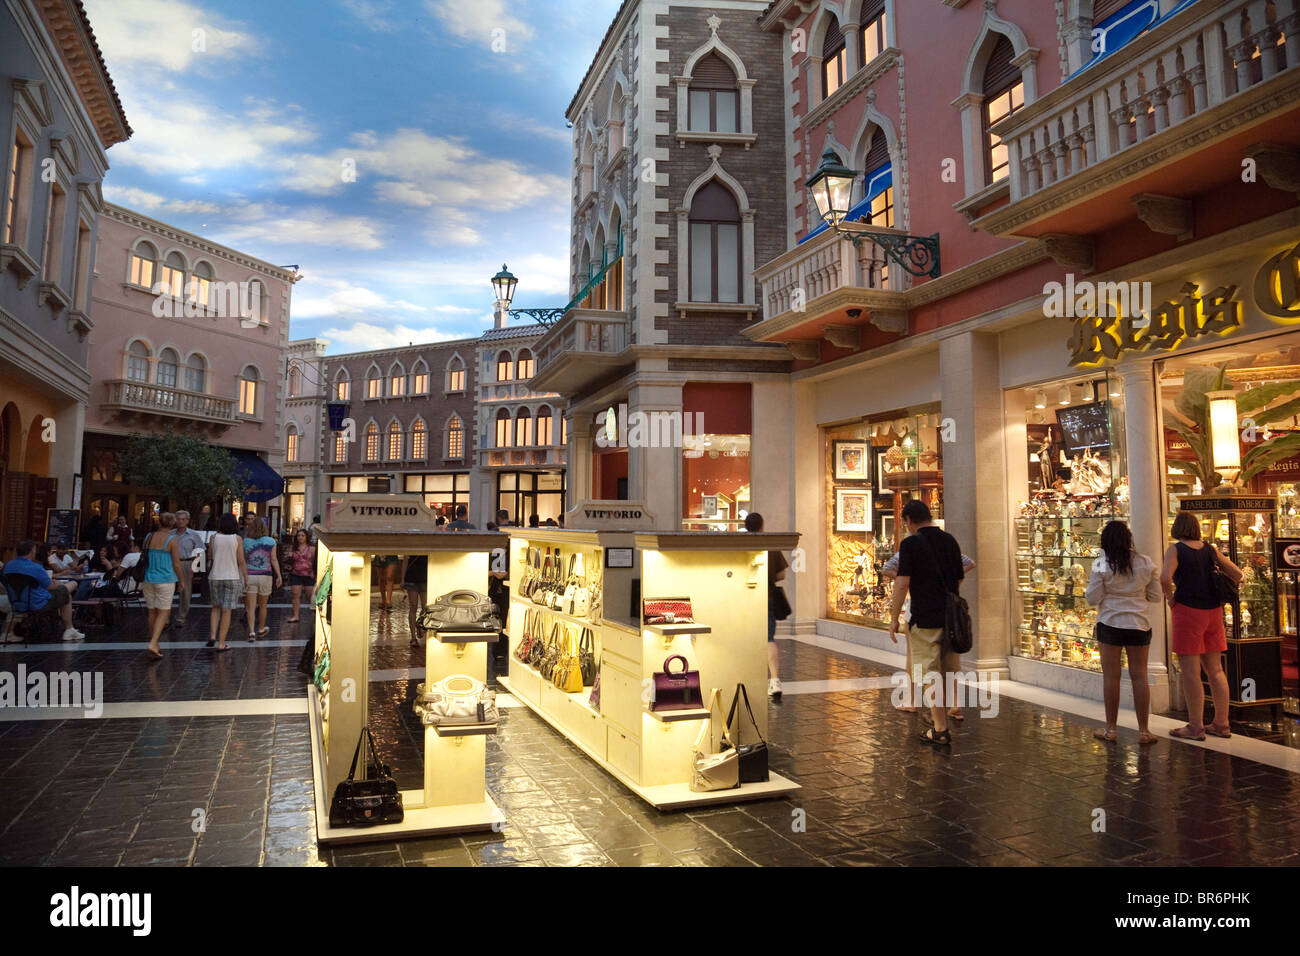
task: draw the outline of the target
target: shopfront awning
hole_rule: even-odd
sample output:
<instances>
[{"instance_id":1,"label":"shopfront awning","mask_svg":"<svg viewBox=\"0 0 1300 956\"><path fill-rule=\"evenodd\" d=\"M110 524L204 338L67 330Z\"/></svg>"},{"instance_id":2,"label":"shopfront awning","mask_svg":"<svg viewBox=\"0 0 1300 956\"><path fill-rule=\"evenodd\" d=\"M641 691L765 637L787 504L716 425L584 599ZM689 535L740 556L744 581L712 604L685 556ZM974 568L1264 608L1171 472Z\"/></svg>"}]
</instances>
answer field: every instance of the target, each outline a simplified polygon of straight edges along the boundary
<instances>
[{"instance_id":1,"label":"shopfront awning","mask_svg":"<svg viewBox=\"0 0 1300 956\"><path fill-rule=\"evenodd\" d=\"M284 478L253 452L231 451L236 461L234 471L237 478L243 481L246 487L244 499L251 502L266 502L282 496L284 488Z\"/></svg>"}]
</instances>

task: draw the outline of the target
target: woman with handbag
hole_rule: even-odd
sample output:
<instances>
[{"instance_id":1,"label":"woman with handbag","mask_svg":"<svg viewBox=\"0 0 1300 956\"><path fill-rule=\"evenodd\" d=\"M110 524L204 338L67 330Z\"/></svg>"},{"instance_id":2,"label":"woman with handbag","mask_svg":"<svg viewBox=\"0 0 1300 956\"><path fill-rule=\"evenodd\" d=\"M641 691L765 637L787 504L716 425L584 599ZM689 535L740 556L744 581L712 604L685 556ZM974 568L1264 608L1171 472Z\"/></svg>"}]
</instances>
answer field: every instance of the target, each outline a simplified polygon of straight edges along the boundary
<instances>
[{"instance_id":1,"label":"woman with handbag","mask_svg":"<svg viewBox=\"0 0 1300 956\"><path fill-rule=\"evenodd\" d=\"M1108 742L1116 741L1123 655L1127 658L1139 731L1139 743L1146 746L1158 740L1149 730L1150 690L1147 680L1147 661L1152 632L1149 620L1149 605L1160 600L1159 576L1152 560L1134 549L1131 531L1124 521L1115 520L1107 523L1101 534L1101 556L1094 562L1085 594L1087 602L1098 607L1095 632L1102 664L1106 726L1093 732L1096 738Z\"/></svg>"},{"instance_id":2,"label":"woman with handbag","mask_svg":"<svg viewBox=\"0 0 1300 956\"><path fill-rule=\"evenodd\" d=\"M1189 715L1188 725L1171 731L1171 736L1181 739L1205 740L1207 732L1223 739L1231 736L1228 718L1229 687L1220 656L1227 648L1223 611L1226 600L1214 578L1220 574L1234 584L1241 582L1243 572L1213 546L1202 540L1200 524L1194 513L1179 511L1170 532L1174 542L1165 553L1161 584L1172 609L1171 648L1179 656L1183 688ZM1214 707L1214 723L1207 727L1203 721L1204 695L1200 677L1203 670L1209 683Z\"/></svg>"},{"instance_id":3,"label":"woman with handbag","mask_svg":"<svg viewBox=\"0 0 1300 956\"><path fill-rule=\"evenodd\" d=\"M779 653L775 640L776 621L790 616L791 610L788 600L780 583L785 577L789 565L780 551L772 550L768 552L768 608L767 631L768 647L769 695L776 700L781 700L783 691L779 675ZM764 530L764 520L761 514L752 511L745 519L746 532L758 533Z\"/></svg>"}]
</instances>

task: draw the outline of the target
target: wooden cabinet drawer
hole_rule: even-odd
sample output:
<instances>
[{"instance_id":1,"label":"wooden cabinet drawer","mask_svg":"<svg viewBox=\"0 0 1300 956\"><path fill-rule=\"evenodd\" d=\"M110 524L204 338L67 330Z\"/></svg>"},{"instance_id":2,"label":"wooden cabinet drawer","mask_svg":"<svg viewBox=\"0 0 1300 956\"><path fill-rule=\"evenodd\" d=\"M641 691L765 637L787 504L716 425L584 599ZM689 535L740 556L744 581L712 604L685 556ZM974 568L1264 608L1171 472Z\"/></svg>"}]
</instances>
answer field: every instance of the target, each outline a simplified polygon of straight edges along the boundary
<instances>
[{"instance_id":1,"label":"wooden cabinet drawer","mask_svg":"<svg viewBox=\"0 0 1300 956\"><path fill-rule=\"evenodd\" d=\"M607 760L615 768L635 783L639 783L640 747L637 741L613 726L607 726Z\"/></svg>"},{"instance_id":2,"label":"wooden cabinet drawer","mask_svg":"<svg viewBox=\"0 0 1300 956\"><path fill-rule=\"evenodd\" d=\"M606 758L606 723L601 716L578 701L570 698L569 707L574 712L575 738L602 760ZM585 691L582 699L585 699Z\"/></svg>"},{"instance_id":3,"label":"wooden cabinet drawer","mask_svg":"<svg viewBox=\"0 0 1300 956\"><path fill-rule=\"evenodd\" d=\"M517 696L534 704L540 704L540 682L536 672L524 664L512 658L509 665L509 673L512 691Z\"/></svg>"},{"instance_id":4,"label":"wooden cabinet drawer","mask_svg":"<svg viewBox=\"0 0 1300 956\"><path fill-rule=\"evenodd\" d=\"M640 734L642 705L640 683L634 675L610 665L609 661L601 661L601 711L605 717L635 739L639 739Z\"/></svg>"},{"instance_id":5,"label":"wooden cabinet drawer","mask_svg":"<svg viewBox=\"0 0 1300 956\"><path fill-rule=\"evenodd\" d=\"M627 661L630 668L640 669L643 656L643 647L641 633L609 624L605 624L601 629L602 654L607 653L617 655Z\"/></svg>"}]
</instances>

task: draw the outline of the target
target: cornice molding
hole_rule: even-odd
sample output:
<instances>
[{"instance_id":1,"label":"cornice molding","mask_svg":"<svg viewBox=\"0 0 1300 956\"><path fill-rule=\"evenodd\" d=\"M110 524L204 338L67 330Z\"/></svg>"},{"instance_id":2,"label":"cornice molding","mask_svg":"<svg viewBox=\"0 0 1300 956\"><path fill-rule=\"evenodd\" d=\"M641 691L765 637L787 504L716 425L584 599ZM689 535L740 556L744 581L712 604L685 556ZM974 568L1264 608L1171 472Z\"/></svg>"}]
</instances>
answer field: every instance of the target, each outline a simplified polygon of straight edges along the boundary
<instances>
[{"instance_id":1,"label":"cornice molding","mask_svg":"<svg viewBox=\"0 0 1300 956\"><path fill-rule=\"evenodd\" d=\"M176 242L182 242L206 253L263 273L269 276L292 284L294 274L269 263L151 218L143 214L109 202L104 202L102 212L105 217L124 224Z\"/></svg>"},{"instance_id":2,"label":"cornice molding","mask_svg":"<svg viewBox=\"0 0 1300 956\"><path fill-rule=\"evenodd\" d=\"M46 30L53 39L60 58L79 95L105 149L128 139L132 134L116 91L81 5L77 0L38 0L36 6Z\"/></svg>"},{"instance_id":3,"label":"cornice molding","mask_svg":"<svg viewBox=\"0 0 1300 956\"><path fill-rule=\"evenodd\" d=\"M872 84L898 63L901 51L894 47L888 47L875 57L872 61L861 68L830 96L796 120L796 136L801 129L810 129L824 122L842 107L852 101L857 94Z\"/></svg>"}]
</instances>

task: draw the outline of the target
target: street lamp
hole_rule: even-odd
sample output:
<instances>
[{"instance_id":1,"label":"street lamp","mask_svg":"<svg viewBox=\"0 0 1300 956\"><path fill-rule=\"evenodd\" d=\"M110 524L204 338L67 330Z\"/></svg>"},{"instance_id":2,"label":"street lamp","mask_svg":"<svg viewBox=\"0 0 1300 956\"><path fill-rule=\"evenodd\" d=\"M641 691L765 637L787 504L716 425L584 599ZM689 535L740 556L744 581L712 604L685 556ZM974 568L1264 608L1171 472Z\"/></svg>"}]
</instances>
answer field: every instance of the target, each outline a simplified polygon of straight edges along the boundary
<instances>
[{"instance_id":1,"label":"street lamp","mask_svg":"<svg viewBox=\"0 0 1300 956\"><path fill-rule=\"evenodd\" d=\"M501 271L494 276L491 281L498 302L504 303L504 308L508 309L513 297L518 280L513 274L508 271L504 263Z\"/></svg>"},{"instance_id":2,"label":"street lamp","mask_svg":"<svg viewBox=\"0 0 1300 956\"><path fill-rule=\"evenodd\" d=\"M549 327L563 316L567 308L510 309L518 279L503 265L501 271L490 279L496 298L494 316L496 329L505 328L509 316L527 316L534 321Z\"/></svg>"},{"instance_id":3,"label":"street lamp","mask_svg":"<svg viewBox=\"0 0 1300 956\"><path fill-rule=\"evenodd\" d=\"M858 174L844 165L838 154L830 147L823 153L821 165L806 183L820 217L832 230L858 247L868 239L880 247L888 257L912 275L936 278L940 275L939 233L923 238L897 232L860 227L850 230L842 227L851 206L852 186Z\"/></svg>"}]
</instances>

